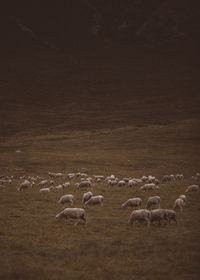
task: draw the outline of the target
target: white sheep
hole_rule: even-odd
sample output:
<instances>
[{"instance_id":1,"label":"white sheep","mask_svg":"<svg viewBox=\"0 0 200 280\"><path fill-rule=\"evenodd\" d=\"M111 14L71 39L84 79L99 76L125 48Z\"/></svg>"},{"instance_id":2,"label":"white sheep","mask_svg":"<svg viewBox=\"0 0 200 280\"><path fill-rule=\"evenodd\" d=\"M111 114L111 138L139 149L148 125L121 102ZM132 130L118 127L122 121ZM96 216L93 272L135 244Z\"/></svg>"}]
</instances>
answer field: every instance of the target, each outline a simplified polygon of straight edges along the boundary
<instances>
[{"instance_id":1,"label":"white sheep","mask_svg":"<svg viewBox=\"0 0 200 280\"><path fill-rule=\"evenodd\" d=\"M85 202L85 205L87 205L91 206L101 204L99 205L103 206L104 197L101 195L97 195L99 196L92 196L89 200Z\"/></svg>"},{"instance_id":2,"label":"white sheep","mask_svg":"<svg viewBox=\"0 0 200 280\"><path fill-rule=\"evenodd\" d=\"M183 200L184 199L179 198L175 200L174 207L173 208L174 210L178 208L179 209L181 210L179 211L183 211L183 206L184 208L185 204Z\"/></svg>"},{"instance_id":3,"label":"white sheep","mask_svg":"<svg viewBox=\"0 0 200 280\"><path fill-rule=\"evenodd\" d=\"M169 209L165 209L166 219L167 219L169 224L171 223L171 220L174 220L177 224L176 216L176 212L173 210Z\"/></svg>"},{"instance_id":4,"label":"white sheep","mask_svg":"<svg viewBox=\"0 0 200 280\"><path fill-rule=\"evenodd\" d=\"M16 189L19 191L20 191L30 188L35 184L30 182L31 181L26 180Z\"/></svg>"},{"instance_id":5,"label":"white sheep","mask_svg":"<svg viewBox=\"0 0 200 280\"><path fill-rule=\"evenodd\" d=\"M141 208L142 200L141 198L131 198L129 199L124 203L120 206L124 207L122 208L127 207L137 207Z\"/></svg>"},{"instance_id":6,"label":"white sheep","mask_svg":"<svg viewBox=\"0 0 200 280\"><path fill-rule=\"evenodd\" d=\"M37 185L40 187L44 186L48 184L48 180L43 180Z\"/></svg>"},{"instance_id":7,"label":"white sheep","mask_svg":"<svg viewBox=\"0 0 200 280\"><path fill-rule=\"evenodd\" d=\"M147 209L151 208L152 205L158 205L158 208L160 208L160 197L158 196L151 196L153 197L149 197L147 201L146 207Z\"/></svg>"},{"instance_id":8,"label":"white sheep","mask_svg":"<svg viewBox=\"0 0 200 280\"><path fill-rule=\"evenodd\" d=\"M62 184L63 188L67 188L70 187L70 183L69 182L65 182L67 183Z\"/></svg>"},{"instance_id":9,"label":"white sheep","mask_svg":"<svg viewBox=\"0 0 200 280\"><path fill-rule=\"evenodd\" d=\"M121 180L118 182L118 186L125 186L126 182L123 180Z\"/></svg>"},{"instance_id":10,"label":"white sheep","mask_svg":"<svg viewBox=\"0 0 200 280\"><path fill-rule=\"evenodd\" d=\"M132 212L128 221L129 224L134 224L138 221L139 222L146 221L148 227L150 227L150 211L149 211L145 209L138 209L140 210L135 210Z\"/></svg>"},{"instance_id":11,"label":"white sheep","mask_svg":"<svg viewBox=\"0 0 200 280\"><path fill-rule=\"evenodd\" d=\"M128 187L132 187L136 186L137 182L134 180L132 179L128 181Z\"/></svg>"},{"instance_id":12,"label":"white sheep","mask_svg":"<svg viewBox=\"0 0 200 280\"><path fill-rule=\"evenodd\" d=\"M148 183L150 184L146 184L140 187L140 190L155 190L159 189L158 185L157 187L156 184L152 183Z\"/></svg>"},{"instance_id":13,"label":"white sheep","mask_svg":"<svg viewBox=\"0 0 200 280\"><path fill-rule=\"evenodd\" d=\"M161 222L164 220L166 220L167 221L165 209L153 209L155 210L151 210L150 213L150 219L151 223L158 221L161 226Z\"/></svg>"},{"instance_id":14,"label":"white sheep","mask_svg":"<svg viewBox=\"0 0 200 280\"><path fill-rule=\"evenodd\" d=\"M46 193L50 192L50 188L42 188L38 191L41 193Z\"/></svg>"},{"instance_id":15,"label":"white sheep","mask_svg":"<svg viewBox=\"0 0 200 280\"><path fill-rule=\"evenodd\" d=\"M116 179L114 180L109 180L107 181L108 185L109 186L113 186L117 185L118 181Z\"/></svg>"},{"instance_id":16,"label":"white sheep","mask_svg":"<svg viewBox=\"0 0 200 280\"><path fill-rule=\"evenodd\" d=\"M80 183L76 183L76 187L79 188L87 187L91 187L91 182L86 180L82 181Z\"/></svg>"},{"instance_id":17,"label":"white sheep","mask_svg":"<svg viewBox=\"0 0 200 280\"><path fill-rule=\"evenodd\" d=\"M67 220L68 219L75 219L79 220L75 224L76 226L80 221L81 220L82 220L86 223L85 224L87 223L86 218L86 213L84 209L80 208L65 208L64 210L57 214L55 218L56 218L57 221L63 218Z\"/></svg>"},{"instance_id":18,"label":"white sheep","mask_svg":"<svg viewBox=\"0 0 200 280\"><path fill-rule=\"evenodd\" d=\"M89 200L93 195L92 192L89 191L89 192L83 194L82 202L83 204Z\"/></svg>"},{"instance_id":19,"label":"white sheep","mask_svg":"<svg viewBox=\"0 0 200 280\"><path fill-rule=\"evenodd\" d=\"M194 192L199 191L199 186L197 185L192 185L188 186L185 192L186 193L196 191Z\"/></svg>"},{"instance_id":20,"label":"white sheep","mask_svg":"<svg viewBox=\"0 0 200 280\"><path fill-rule=\"evenodd\" d=\"M186 196L182 194L182 195L179 196L179 198L181 198L184 202L185 204L187 200L187 197Z\"/></svg>"},{"instance_id":21,"label":"white sheep","mask_svg":"<svg viewBox=\"0 0 200 280\"><path fill-rule=\"evenodd\" d=\"M60 178L63 176L63 173L55 173L49 172L49 176L53 179Z\"/></svg>"},{"instance_id":22,"label":"white sheep","mask_svg":"<svg viewBox=\"0 0 200 280\"><path fill-rule=\"evenodd\" d=\"M74 202L74 195L70 194L67 194L62 196L61 197L58 202L60 204L64 204L70 202L72 206Z\"/></svg>"},{"instance_id":23,"label":"white sheep","mask_svg":"<svg viewBox=\"0 0 200 280\"><path fill-rule=\"evenodd\" d=\"M63 188L63 185L60 184L60 185L54 187L54 190L63 190L64 186Z\"/></svg>"}]
</instances>

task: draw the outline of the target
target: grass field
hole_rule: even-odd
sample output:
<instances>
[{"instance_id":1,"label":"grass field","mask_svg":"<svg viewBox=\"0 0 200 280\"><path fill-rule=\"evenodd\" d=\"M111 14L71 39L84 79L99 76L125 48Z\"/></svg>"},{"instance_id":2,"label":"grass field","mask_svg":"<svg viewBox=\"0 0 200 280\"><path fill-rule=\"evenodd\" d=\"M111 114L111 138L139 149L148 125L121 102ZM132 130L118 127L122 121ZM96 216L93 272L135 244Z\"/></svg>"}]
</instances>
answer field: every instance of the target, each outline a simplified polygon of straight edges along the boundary
<instances>
[{"instance_id":1,"label":"grass field","mask_svg":"<svg viewBox=\"0 0 200 280\"><path fill-rule=\"evenodd\" d=\"M150 231L143 223L132 226L127 224L131 209L121 209L121 204L130 197L142 197L144 207L146 199L155 193L161 196L161 208L172 208L175 199L193 182L191 176L200 170L199 98L198 73L195 60L184 53L150 53L139 50L121 49L119 53L109 47L101 50L101 57L98 50L86 53L76 54L69 60L69 55L38 54L34 56L10 54L8 61L2 59L1 74L1 113L0 172L4 175L14 175L13 183L0 191L0 279L53 279L88 279L156 279L198 280L200 273L199 263L200 255L200 208L199 203L200 193L188 194L188 201L182 213L177 212L178 223L167 226L152 225ZM76 199L75 206L82 207L81 200L84 190L76 190L73 180L70 188L64 191L41 194L38 188L18 193L16 189L21 181L18 176L38 175L48 178L48 171L64 172L64 173L84 171L91 175L107 175L114 174L120 178L127 176L139 177L151 174L160 178L165 174L183 173L185 177L184 181L160 185L160 191L141 193L138 188L108 188L105 183L95 184L92 190L94 194L102 194L105 198L104 207L85 207L88 221L87 225L81 224L75 227L62 221L56 222L54 217L63 207L57 204L59 197L66 193L73 193Z\"/></svg>"}]
</instances>

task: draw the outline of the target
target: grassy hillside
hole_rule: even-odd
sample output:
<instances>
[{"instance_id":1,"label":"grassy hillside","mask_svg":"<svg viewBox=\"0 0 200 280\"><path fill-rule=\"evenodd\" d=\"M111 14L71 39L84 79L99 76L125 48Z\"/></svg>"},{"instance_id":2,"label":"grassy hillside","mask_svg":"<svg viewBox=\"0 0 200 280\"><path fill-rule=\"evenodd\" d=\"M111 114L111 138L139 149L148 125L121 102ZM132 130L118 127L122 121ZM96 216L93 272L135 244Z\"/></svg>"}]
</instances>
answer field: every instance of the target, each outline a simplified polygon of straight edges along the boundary
<instances>
[{"instance_id":1,"label":"grassy hillside","mask_svg":"<svg viewBox=\"0 0 200 280\"><path fill-rule=\"evenodd\" d=\"M199 99L199 83L198 58L192 46L186 42L184 48L174 46L167 50L148 50L105 42L78 52L63 53L42 48L21 50L12 48L1 51L0 116L0 174L14 175L13 183L0 190L0 279L91 279L175 279L199 279L199 251L200 222L199 193L188 195L188 201L183 213L177 213L178 225L161 226L153 225L149 231L145 225L138 224L132 227L127 224L131 209L121 209L121 204L128 198L138 196L142 198L144 207L148 196L156 194L161 195L161 208L172 208L174 200L185 191L187 185L193 183L190 177L200 170ZM56 201L63 193L73 193L76 198L75 206L80 207L83 190L79 191L72 184L68 190L40 195L38 187L28 191L17 192L16 188L21 182L19 175L40 175L46 178L49 171L76 172L85 170L90 175L99 174L108 175L113 173L119 177L128 176L140 177L151 174L160 178L165 174L184 173L185 181L168 184L161 184L159 192L142 193L137 188L108 188L105 183L95 185L93 189L94 194L103 194L105 198L104 207L85 207L89 224L75 227L62 221L56 223L55 216L62 208Z\"/></svg>"}]
</instances>

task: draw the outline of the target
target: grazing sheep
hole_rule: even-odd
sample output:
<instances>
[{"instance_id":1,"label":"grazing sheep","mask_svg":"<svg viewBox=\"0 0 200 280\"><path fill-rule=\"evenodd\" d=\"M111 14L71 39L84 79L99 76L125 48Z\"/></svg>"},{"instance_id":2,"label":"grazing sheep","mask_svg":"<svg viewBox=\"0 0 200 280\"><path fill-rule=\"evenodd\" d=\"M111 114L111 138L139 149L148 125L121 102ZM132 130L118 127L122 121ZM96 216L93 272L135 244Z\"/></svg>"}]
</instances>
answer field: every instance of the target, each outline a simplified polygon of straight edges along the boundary
<instances>
[{"instance_id":1,"label":"grazing sheep","mask_svg":"<svg viewBox=\"0 0 200 280\"><path fill-rule=\"evenodd\" d=\"M183 180L184 179L184 175L182 174L176 174L175 176L175 180Z\"/></svg>"},{"instance_id":2,"label":"grazing sheep","mask_svg":"<svg viewBox=\"0 0 200 280\"><path fill-rule=\"evenodd\" d=\"M199 186L197 185L192 185L188 186L188 187L185 192L188 193L186 192L190 192L194 191L196 191L194 192L199 191Z\"/></svg>"},{"instance_id":3,"label":"grazing sheep","mask_svg":"<svg viewBox=\"0 0 200 280\"><path fill-rule=\"evenodd\" d=\"M141 179L144 183L145 182L147 181L148 177L144 175L141 177Z\"/></svg>"},{"instance_id":4,"label":"grazing sheep","mask_svg":"<svg viewBox=\"0 0 200 280\"><path fill-rule=\"evenodd\" d=\"M151 223L154 222L158 221L160 226L162 224L160 223L164 220L167 220L166 215L165 209L153 209L155 210L151 210L150 213L150 219Z\"/></svg>"},{"instance_id":5,"label":"grazing sheep","mask_svg":"<svg viewBox=\"0 0 200 280\"><path fill-rule=\"evenodd\" d=\"M101 204L99 205L103 206L104 197L101 195L97 195L99 196L92 196L89 200L85 202L85 205L87 205L91 206Z\"/></svg>"},{"instance_id":6,"label":"grazing sheep","mask_svg":"<svg viewBox=\"0 0 200 280\"><path fill-rule=\"evenodd\" d=\"M184 202L185 204L187 200L187 197L184 195L180 195L179 198L181 198Z\"/></svg>"},{"instance_id":7,"label":"grazing sheep","mask_svg":"<svg viewBox=\"0 0 200 280\"><path fill-rule=\"evenodd\" d=\"M75 178L76 176L76 174L74 173L70 173L67 175L67 179L71 180Z\"/></svg>"},{"instance_id":8,"label":"grazing sheep","mask_svg":"<svg viewBox=\"0 0 200 280\"><path fill-rule=\"evenodd\" d=\"M185 204L183 200L184 199L179 198L175 200L174 207L173 208L174 210L178 208L178 210L179 208L182 213L183 209L183 206L184 208Z\"/></svg>"},{"instance_id":9,"label":"grazing sheep","mask_svg":"<svg viewBox=\"0 0 200 280\"><path fill-rule=\"evenodd\" d=\"M34 183L29 182L31 181L25 180L17 189L17 191L21 191L32 187Z\"/></svg>"},{"instance_id":10,"label":"grazing sheep","mask_svg":"<svg viewBox=\"0 0 200 280\"><path fill-rule=\"evenodd\" d=\"M63 190L64 186L63 188L63 185L57 185L59 186L55 186L54 189L55 190Z\"/></svg>"},{"instance_id":11,"label":"grazing sheep","mask_svg":"<svg viewBox=\"0 0 200 280\"><path fill-rule=\"evenodd\" d=\"M84 204L85 203L93 196L92 192L86 192L88 193L84 193L83 196L82 203Z\"/></svg>"},{"instance_id":12,"label":"grazing sheep","mask_svg":"<svg viewBox=\"0 0 200 280\"><path fill-rule=\"evenodd\" d=\"M123 209L125 207L137 207L141 208L142 200L141 198L132 198L128 199L125 203L122 204Z\"/></svg>"},{"instance_id":13,"label":"grazing sheep","mask_svg":"<svg viewBox=\"0 0 200 280\"><path fill-rule=\"evenodd\" d=\"M64 175L61 173L55 173L49 172L50 179L51 178L53 179L60 178Z\"/></svg>"},{"instance_id":14,"label":"grazing sheep","mask_svg":"<svg viewBox=\"0 0 200 280\"><path fill-rule=\"evenodd\" d=\"M140 210L135 210L132 212L128 221L129 224L134 224L138 221L139 222L146 221L148 227L150 227L150 211L149 211L145 209L138 209Z\"/></svg>"},{"instance_id":15,"label":"grazing sheep","mask_svg":"<svg viewBox=\"0 0 200 280\"><path fill-rule=\"evenodd\" d=\"M70 187L70 183L69 182L65 182L67 183L62 184L63 188L67 188Z\"/></svg>"},{"instance_id":16,"label":"grazing sheep","mask_svg":"<svg viewBox=\"0 0 200 280\"><path fill-rule=\"evenodd\" d=\"M76 183L77 188L87 187L91 187L91 182L86 180L82 181L80 183Z\"/></svg>"},{"instance_id":17,"label":"grazing sheep","mask_svg":"<svg viewBox=\"0 0 200 280\"><path fill-rule=\"evenodd\" d=\"M172 219L173 220L177 223L176 216L176 212L173 210L169 209L165 209L166 216L166 220L167 219L169 224L170 224Z\"/></svg>"},{"instance_id":18,"label":"grazing sheep","mask_svg":"<svg viewBox=\"0 0 200 280\"><path fill-rule=\"evenodd\" d=\"M74 195L70 194L67 194L62 196L61 197L58 202L58 203L62 204L70 202L72 206L74 202Z\"/></svg>"},{"instance_id":19,"label":"grazing sheep","mask_svg":"<svg viewBox=\"0 0 200 280\"><path fill-rule=\"evenodd\" d=\"M113 186L117 185L118 181L116 179L114 180L109 180L107 181L108 185L109 186Z\"/></svg>"},{"instance_id":20,"label":"grazing sheep","mask_svg":"<svg viewBox=\"0 0 200 280\"><path fill-rule=\"evenodd\" d=\"M151 184L146 184L140 187L140 190L155 190L160 188L153 183L149 183Z\"/></svg>"},{"instance_id":21,"label":"grazing sheep","mask_svg":"<svg viewBox=\"0 0 200 280\"><path fill-rule=\"evenodd\" d=\"M123 180L121 180L118 182L118 186L125 186L126 182Z\"/></svg>"},{"instance_id":22,"label":"grazing sheep","mask_svg":"<svg viewBox=\"0 0 200 280\"><path fill-rule=\"evenodd\" d=\"M56 218L57 221L63 218L67 220L66 221L71 218L72 219L78 219L77 223L74 224L76 225L81 221L79 220L83 220L85 223L85 224L87 223L86 218L86 213L84 209L80 208L65 208L64 210L57 214L55 218Z\"/></svg>"},{"instance_id":23,"label":"grazing sheep","mask_svg":"<svg viewBox=\"0 0 200 280\"><path fill-rule=\"evenodd\" d=\"M44 186L48 184L48 180L43 180L37 185L40 187Z\"/></svg>"},{"instance_id":24,"label":"grazing sheep","mask_svg":"<svg viewBox=\"0 0 200 280\"><path fill-rule=\"evenodd\" d=\"M94 179L98 182L102 181L104 178L104 176L102 175L94 175Z\"/></svg>"},{"instance_id":25,"label":"grazing sheep","mask_svg":"<svg viewBox=\"0 0 200 280\"><path fill-rule=\"evenodd\" d=\"M50 192L50 189L48 188L42 188L38 191L41 193L45 193Z\"/></svg>"},{"instance_id":26,"label":"grazing sheep","mask_svg":"<svg viewBox=\"0 0 200 280\"><path fill-rule=\"evenodd\" d=\"M151 196L153 197L149 197L147 201L146 207L147 209L151 208L152 205L158 205L158 208L160 208L160 197L158 196Z\"/></svg>"},{"instance_id":27,"label":"grazing sheep","mask_svg":"<svg viewBox=\"0 0 200 280\"><path fill-rule=\"evenodd\" d=\"M169 181L170 181L170 179L169 175L164 175L162 179L162 182L165 183Z\"/></svg>"},{"instance_id":28,"label":"grazing sheep","mask_svg":"<svg viewBox=\"0 0 200 280\"><path fill-rule=\"evenodd\" d=\"M136 186L137 182L134 180L132 179L128 181L128 187L132 187Z\"/></svg>"}]
</instances>

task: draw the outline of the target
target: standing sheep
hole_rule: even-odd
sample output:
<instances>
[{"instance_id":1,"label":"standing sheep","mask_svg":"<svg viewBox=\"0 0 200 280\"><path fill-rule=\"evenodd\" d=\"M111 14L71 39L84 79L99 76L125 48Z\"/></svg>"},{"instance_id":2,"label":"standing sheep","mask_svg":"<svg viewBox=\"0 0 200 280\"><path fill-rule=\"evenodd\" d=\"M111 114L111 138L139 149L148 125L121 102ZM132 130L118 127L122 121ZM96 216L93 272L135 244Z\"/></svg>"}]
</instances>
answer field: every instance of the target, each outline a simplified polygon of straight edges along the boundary
<instances>
[{"instance_id":1,"label":"standing sheep","mask_svg":"<svg viewBox=\"0 0 200 280\"><path fill-rule=\"evenodd\" d=\"M194 192L199 191L199 186L197 185L192 185L188 186L188 187L185 192L185 193L194 191L196 191Z\"/></svg>"},{"instance_id":2,"label":"standing sheep","mask_svg":"<svg viewBox=\"0 0 200 280\"><path fill-rule=\"evenodd\" d=\"M150 227L150 211L149 211L145 209L138 209L140 210L135 210L132 212L128 221L129 224L135 224L137 221L140 222L146 221L148 227Z\"/></svg>"},{"instance_id":3,"label":"standing sheep","mask_svg":"<svg viewBox=\"0 0 200 280\"><path fill-rule=\"evenodd\" d=\"M91 187L91 185L92 185L90 181L85 180L83 181L79 182L81 183L76 183L76 187L78 188L87 187Z\"/></svg>"},{"instance_id":4,"label":"standing sheep","mask_svg":"<svg viewBox=\"0 0 200 280\"><path fill-rule=\"evenodd\" d=\"M48 180L43 180L37 185L40 187L42 187L48 184Z\"/></svg>"},{"instance_id":5,"label":"standing sheep","mask_svg":"<svg viewBox=\"0 0 200 280\"><path fill-rule=\"evenodd\" d=\"M167 220L166 215L165 209L153 209L155 210L151 210L150 213L150 219L151 223L154 222L158 221L160 226L162 224L160 223L164 220Z\"/></svg>"},{"instance_id":6,"label":"standing sheep","mask_svg":"<svg viewBox=\"0 0 200 280\"><path fill-rule=\"evenodd\" d=\"M74 202L74 195L70 194L67 194L62 196L61 197L58 202L58 203L63 204L70 202L72 206Z\"/></svg>"},{"instance_id":7,"label":"standing sheep","mask_svg":"<svg viewBox=\"0 0 200 280\"><path fill-rule=\"evenodd\" d=\"M39 193L46 193L50 192L50 189L48 188L41 188L39 191Z\"/></svg>"},{"instance_id":8,"label":"standing sheep","mask_svg":"<svg viewBox=\"0 0 200 280\"><path fill-rule=\"evenodd\" d=\"M120 186L125 186L126 182L124 180L120 180L118 183L118 186L122 187Z\"/></svg>"},{"instance_id":9,"label":"standing sheep","mask_svg":"<svg viewBox=\"0 0 200 280\"><path fill-rule=\"evenodd\" d=\"M99 196L92 196L89 200L85 202L85 205L93 206L96 205L101 204L99 205L103 206L104 197L101 195L97 195Z\"/></svg>"},{"instance_id":10,"label":"standing sheep","mask_svg":"<svg viewBox=\"0 0 200 280\"><path fill-rule=\"evenodd\" d=\"M92 192L89 191L89 192L83 194L82 203L84 204L93 196Z\"/></svg>"},{"instance_id":11,"label":"standing sheep","mask_svg":"<svg viewBox=\"0 0 200 280\"><path fill-rule=\"evenodd\" d=\"M183 209L183 206L184 208L185 204L183 200L184 199L179 198L175 200L174 207L173 208L174 210L178 208L178 210L179 208L182 213Z\"/></svg>"},{"instance_id":12,"label":"standing sheep","mask_svg":"<svg viewBox=\"0 0 200 280\"><path fill-rule=\"evenodd\" d=\"M176 216L176 212L173 210L169 209L165 209L166 216L166 220L167 219L169 224L170 224L172 219L173 220L177 223Z\"/></svg>"},{"instance_id":13,"label":"standing sheep","mask_svg":"<svg viewBox=\"0 0 200 280\"><path fill-rule=\"evenodd\" d=\"M185 204L187 200L187 197L184 195L180 195L179 198L181 198L184 202Z\"/></svg>"},{"instance_id":14,"label":"standing sheep","mask_svg":"<svg viewBox=\"0 0 200 280\"><path fill-rule=\"evenodd\" d=\"M86 218L86 213L84 209L80 208L65 208L64 210L57 214L55 218L56 218L57 221L63 218L67 219L66 220L71 218L72 219L78 219L77 223L74 224L76 225L81 221L79 220L83 220L85 223L85 224L87 223Z\"/></svg>"},{"instance_id":15,"label":"standing sheep","mask_svg":"<svg viewBox=\"0 0 200 280\"><path fill-rule=\"evenodd\" d=\"M34 184L34 183L29 182L31 181L25 180L17 189L17 191L21 191L32 187Z\"/></svg>"},{"instance_id":16,"label":"standing sheep","mask_svg":"<svg viewBox=\"0 0 200 280\"><path fill-rule=\"evenodd\" d=\"M152 205L158 205L158 208L160 208L160 197L158 196L152 196L154 197L149 197L147 201L146 208L149 209L150 209Z\"/></svg>"},{"instance_id":17,"label":"standing sheep","mask_svg":"<svg viewBox=\"0 0 200 280\"><path fill-rule=\"evenodd\" d=\"M142 200L141 198L132 198L128 199L125 203L122 204L123 209L125 207L137 207L141 208Z\"/></svg>"},{"instance_id":18,"label":"standing sheep","mask_svg":"<svg viewBox=\"0 0 200 280\"><path fill-rule=\"evenodd\" d=\"M148 183L150 184L146 184L140 187L140 190L155 190L159 189L158 185L157 187L156 184L152 183Z\"/></svg>"}]
</instances>

